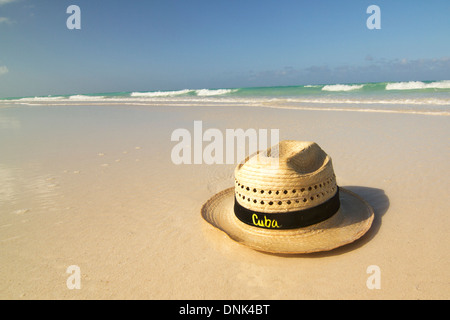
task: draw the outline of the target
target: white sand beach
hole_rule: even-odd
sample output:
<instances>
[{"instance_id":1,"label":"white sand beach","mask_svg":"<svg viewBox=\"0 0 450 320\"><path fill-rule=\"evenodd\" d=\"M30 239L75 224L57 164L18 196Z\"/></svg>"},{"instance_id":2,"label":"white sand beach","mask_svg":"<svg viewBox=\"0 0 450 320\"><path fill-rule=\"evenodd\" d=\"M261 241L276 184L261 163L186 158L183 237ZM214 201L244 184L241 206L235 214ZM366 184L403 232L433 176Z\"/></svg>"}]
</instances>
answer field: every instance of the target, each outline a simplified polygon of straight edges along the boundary
<instances>
[{"instance_id":1,"label":"white sand beach","mask_svg":"<svg viewBox=\"0 0 450 320\"><path fill-rule=\"evenodd\" d=\"M448 201L450 162L450 125L449 116L347 111L316 111L244 107L195 107L113 106L13 106L0 109L0 298L5 299L450 299L449 205ZM228 128L280 129L280 139L315 141L331 156L338 183L366 199L375 210L374 224L367 234L357 242L329 252L289 256L265 254L239 245L201 219L200 208L214 194L233 185L234 165L175 165L171 159L171 150L177 143L171 141L171 133L178 128L185 128L192 132L194 120L202 120L204 128L217 128L223 132ZM81 289L68 290L66 269L74 264L81 270ZM373 290L367 287L369 266L379 266L381 287Z\"/></svg>"}]
</instances>

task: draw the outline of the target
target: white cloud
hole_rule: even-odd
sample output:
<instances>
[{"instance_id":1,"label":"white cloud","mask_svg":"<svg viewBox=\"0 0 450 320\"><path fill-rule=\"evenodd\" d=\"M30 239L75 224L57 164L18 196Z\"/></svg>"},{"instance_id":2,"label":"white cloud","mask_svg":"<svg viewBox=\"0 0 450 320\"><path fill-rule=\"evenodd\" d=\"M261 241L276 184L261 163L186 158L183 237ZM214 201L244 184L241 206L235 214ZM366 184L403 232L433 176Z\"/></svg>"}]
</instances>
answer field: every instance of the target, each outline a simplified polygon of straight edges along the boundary
<instances>
[{"instance_id":1,"label":"white cloud","mask_svg":"<svg viewBox=\"0 0 450 320\"><path fill-rule=\"evenodd\" d=\"M7 67L5 66L0 66L0 76L1 76L8 73L9 71Z\"/></svg>"},{"instance_id":2,"label":"white cloud","mask_svg":"<svg viewBox=\"0 0 450 320\"><path fill-rule=\"evenodd\" d=\"M448 74L450 74L450 57L445 57L430 59L425 58L413 60L404 58L390 59L381 58L377 59L371 56L366 56L364 64L330 66L326 64L322 65L315 65L304 68L300 68L286 67L282 69L270 70L255 72L252 71L248 73L246 80L251 81L251 85L271 85L275 82L280 85L289 85L303 83L309 84L320 83L338 83L343 82L347 83L393 81L434 80L448 79Z\"/></svg>"},{"instance_id":3,"label":"white cloud","mask_svg":"<svg viewBox=\"0 0 450 320\"><path fill-rule=\"evenodd\" d=\"M9 18L5 17L0 17L0 24L4 23L9 24L13 23L12 22Z\"/></svg>"},{"instance_id":4,"label":"white cloud","mask_svg":"<svg viewBox=\"0 0 450 320\"><path fill-rule=\"evenodd\" d=\"M11 3L16 2L18 1L16 0L0 0L0 6Z\"/></svg>"}]
</instances>

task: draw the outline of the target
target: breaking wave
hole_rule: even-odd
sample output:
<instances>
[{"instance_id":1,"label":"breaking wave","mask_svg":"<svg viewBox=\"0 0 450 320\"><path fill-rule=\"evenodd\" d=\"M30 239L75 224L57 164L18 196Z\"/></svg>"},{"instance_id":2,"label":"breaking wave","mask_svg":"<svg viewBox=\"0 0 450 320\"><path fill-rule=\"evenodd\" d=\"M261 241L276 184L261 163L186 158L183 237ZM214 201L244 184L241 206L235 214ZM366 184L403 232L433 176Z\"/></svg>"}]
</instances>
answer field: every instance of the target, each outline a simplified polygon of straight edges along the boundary
<instances>
[{"instance_id":1,"label":"breaking wave","mask_svg":"<svg viewBox=\"0 0 450 320\"><path fill-rule=\"evenodd\" d=\"M443 81L439 81L427 83L419 81L401 82L392 83L388 83L386 86L386 90L411 90L432 89L450 89L450 80L445 80Z\"/></svg>"},{"instance_id":2,"label":"breaking wave","mask_svg":"<svg viewBox=\"0 0 450 320\"><path fill-rule=\"evenodd\" d=\"M195 90L196 95L199 96L212 96L223 95L235 92L238 90L236 89L201 89L199 90Z\"/></svg>"},{"instance_id":3,"label":"breaking wave","mask_svg":"<svg viewBox=\"0 0 450 320\"><path fill-rule=\"evenodd\" d=\"M350 85L340 84L337 84L333 85L326 85L321 89L324 91L334 91L332 92L341 91L350 91L362 89L364 86L363 84L359 85Z\"/></svg>"},{"instance_id":4,"label":"breaking wave","mask_svg":"<svg viewBox=\"0 0 450 320\"><path fill-rule=\"evenodd\" d=\"M172 91L165 91L145 92L133 92L129 95L132 97L168 97L173 96L184 95L189 93L193 91L192 90L186 89L182 90Z\"/></svg>"}]
</instances>

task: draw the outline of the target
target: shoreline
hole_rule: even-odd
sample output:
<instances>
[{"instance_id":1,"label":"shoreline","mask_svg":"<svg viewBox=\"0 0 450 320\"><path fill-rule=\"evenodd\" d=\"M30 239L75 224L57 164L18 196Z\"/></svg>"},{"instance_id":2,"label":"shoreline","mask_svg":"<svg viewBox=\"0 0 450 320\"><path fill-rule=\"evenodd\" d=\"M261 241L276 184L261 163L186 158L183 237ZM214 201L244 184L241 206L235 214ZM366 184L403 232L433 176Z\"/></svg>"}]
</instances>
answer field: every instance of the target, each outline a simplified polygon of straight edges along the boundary
<instances>
[{"instance_id":1,"label":"shoreline","mask_svg":"<svg viewBox=\"0 0 450 320\"><path fill-rule=\"evenodd\" d=\"M450 116L450 112L446 111L450 105L450 100L435 104L429 104L429 102L417 100L413 102L403 103L397 100L383 100L372 102L369 100L365 101L359 100L322 100L299 100L288 98L272 98L269 102L264 98L244 100L240 99L219 99L215 100L201 99L169 99L163 100L154 99L145 100L109 99L106 101L76 101L58 102L44 101L36 102L32 101L26 102L18 102L0 103L0 110L4 109L20 107L71 107L90 106L103 107L107 106L114 107L126 107L177 108L181 107L200 108L230 108L237 107L260 108L312 111L349 112L385 113L398 114L411 114L435 116Z\"/></svg>"}]
</instances>

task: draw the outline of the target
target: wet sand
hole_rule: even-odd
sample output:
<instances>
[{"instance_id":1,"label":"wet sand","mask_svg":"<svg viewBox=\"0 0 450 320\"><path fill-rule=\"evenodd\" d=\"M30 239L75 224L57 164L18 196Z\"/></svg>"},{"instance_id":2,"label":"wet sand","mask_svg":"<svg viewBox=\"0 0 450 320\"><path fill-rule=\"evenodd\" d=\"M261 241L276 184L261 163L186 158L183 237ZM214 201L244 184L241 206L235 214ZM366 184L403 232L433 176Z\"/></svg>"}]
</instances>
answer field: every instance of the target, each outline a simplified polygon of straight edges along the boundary
<instances>
[{"instance_id":1,"label":"wet sand","mask_svg":"<svg viewBox=\"0 0 450 320\"><path fill-rule=\"evenodd\" d=\"M448 117L411 114L317 111L240 107L145 107L97 106L23 106L0 109L0 298L7 299L444 299L450 299L448 211L450 129ZM280 139L315 141L332 157L338 184L364 197L375 209L375 221L370 231L359 241L330 252L307 255L281 256L261 253L237 244L202 220L199 209L213 194L233 185L233 165L174 165L170 154L176 143L171 141L172 132L181 127L193 132L194 120L202 120L204 129L216 128L224 132L229 128L280 129ZM66 269L72 265L79 266L81 273L81 290L68 290ZM379 266L381 288L370 290L367 285L369 266Z\"/></svg>"}]
</instances>

